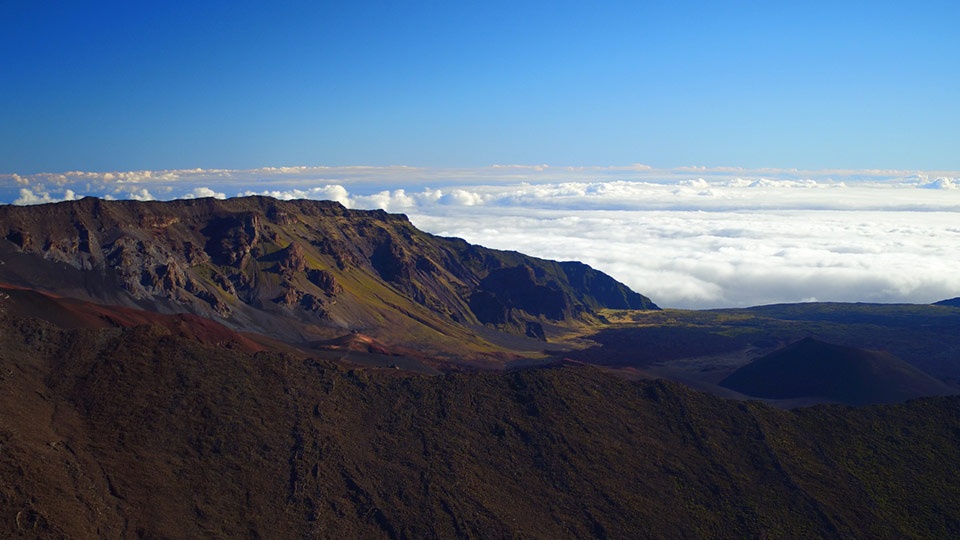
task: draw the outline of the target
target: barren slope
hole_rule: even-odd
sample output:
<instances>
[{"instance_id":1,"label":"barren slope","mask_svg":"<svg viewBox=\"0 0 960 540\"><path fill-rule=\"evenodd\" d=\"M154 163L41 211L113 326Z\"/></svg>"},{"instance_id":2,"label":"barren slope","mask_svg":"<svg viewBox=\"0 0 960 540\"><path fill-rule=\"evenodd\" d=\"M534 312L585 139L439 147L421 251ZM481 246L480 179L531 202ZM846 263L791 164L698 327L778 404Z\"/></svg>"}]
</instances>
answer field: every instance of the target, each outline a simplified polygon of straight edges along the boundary
<instances>
[{"instance_id":1,"label":"barren slope","mask_svg":"<svg viewBox=\"0 0 960 540\"><path fill-rule=\"evenodd\" d=\"M390 344L415 346L432 355L462 357L520 349L537 350L555 327L596 323L599 308L657 309L652 302L609 277L577 262L560 263L474 246L457 239L438 238L418 230L403 216L377 211L352 211L332 202L249 197L225 200L206 199L163 202L107 201L92 199L29 207L0 206L0 281L104 304L118 304L164 313L188 312L217 320L237 330L262 333L294 343L333 339L358 330Z\"/></svg>"},{"instance_id":2,"label":"barren slope","mask_svg":"<svg viewBox=\"0 0 960 540\"><path fill-rule=\"evenodd\" d=\"M627 382L584 367L404 377L392 370L346 371L331 364L272 354L250 354L186 341L159 327L98 330L61 330L40 321L0 318L0 530L0 534L48 538L194 537L499 538L639 538L956 537L960 532L960 488L953 479L960 452L960 398L936 398L903 405L856 409L825 407L787 413L754 403L727 401L658 381Z\"/></svg>"}]
</instances>

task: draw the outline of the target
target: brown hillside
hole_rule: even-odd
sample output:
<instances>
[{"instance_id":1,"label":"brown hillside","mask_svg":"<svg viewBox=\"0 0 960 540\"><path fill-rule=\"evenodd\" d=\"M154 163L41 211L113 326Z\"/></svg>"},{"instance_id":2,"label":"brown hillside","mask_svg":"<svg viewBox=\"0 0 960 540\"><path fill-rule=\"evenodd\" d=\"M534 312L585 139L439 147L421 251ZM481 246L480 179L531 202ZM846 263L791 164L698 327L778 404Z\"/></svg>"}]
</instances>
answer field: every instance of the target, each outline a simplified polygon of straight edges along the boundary
<instances>
[{"instance_id":1,"label":"brown hillside","mask_svg":"<svg viewBox=\"0 0 960 540\"><path fill-rule=\"evenodd\" d=\"M537 350L555 327L595 323L599 308L656 309L655 304L615 280L580 263L560 263L470 245L461 240L436 237L419 231L403 216L377 211L353 211L329 201L281 201L260 196L225 200L208 199L155 202L84 200L28 207L0 206L0 282L108 305L120 305L162 313L190 313L215 320L235 330L260 333L296 344L337 338L358 330L386 342L415 346L438 356L465 358L516 349L517 339L503 332L523 337L521 349Z\"/></svg>"},{"instance_id":2,"label":"brown hillside","mask_svg":"<svg viewBox=\"0 0 960 540\"><path fill-rule=\"evenodd\" d=\"M3 317L0 338L0 535L48 538L207 537L348 538L641 538L954 537L960 533L960 489L952 480L960 455L960 398L939 398L902 405L862 409L820 408L787 413L757 404L726 401L662 382L627 382L585 367L400 377L393 371L349 371L326 363L272 354L248 354L181 339L156 326L99 330L62 330L40 321Z\"/></svg>"}]
</instances>

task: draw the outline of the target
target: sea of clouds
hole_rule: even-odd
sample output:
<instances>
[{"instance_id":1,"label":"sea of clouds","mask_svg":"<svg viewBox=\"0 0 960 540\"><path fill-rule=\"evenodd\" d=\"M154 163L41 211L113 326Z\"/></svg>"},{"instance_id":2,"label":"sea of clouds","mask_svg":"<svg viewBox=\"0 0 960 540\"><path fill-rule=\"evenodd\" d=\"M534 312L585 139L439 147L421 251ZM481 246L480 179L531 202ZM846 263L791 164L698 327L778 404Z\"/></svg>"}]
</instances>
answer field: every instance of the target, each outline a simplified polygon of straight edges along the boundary
<instances>
[{"instance_id":1,"label":"sea of clouds","mask_svg":"<svg viewBox=\"0 0 960 540\"><path fill-rule=\"evenodd\" d=\"M960 175L950 172L753 170L730 168L655 169L647 166L574 168L541 166L497 166L474 169L428 169L408 167L290 167L249 170L195 170L0 175L0 203L38 204L89 196L136 200L267 195L282 199L333 199L348 207L406 213L418 228L444 236L456 236L488 247L519 251L548 259L579 260L608 273L664 307L689 308L735 307L786 302L817 301L926 303L960 295Z\"/></svg>"}]
</instances>

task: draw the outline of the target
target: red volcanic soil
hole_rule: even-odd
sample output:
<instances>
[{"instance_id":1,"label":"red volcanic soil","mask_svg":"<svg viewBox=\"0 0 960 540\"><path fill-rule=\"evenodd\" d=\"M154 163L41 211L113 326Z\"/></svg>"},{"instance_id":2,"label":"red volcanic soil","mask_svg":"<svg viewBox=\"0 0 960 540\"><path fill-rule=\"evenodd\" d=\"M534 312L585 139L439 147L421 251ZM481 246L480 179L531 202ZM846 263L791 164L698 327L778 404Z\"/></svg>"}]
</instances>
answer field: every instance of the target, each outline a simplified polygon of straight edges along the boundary
<instances>
[{"instance_id":1,"label":"red volcanic soil","mask_svg":"<svg viewBox=\"0 0 960 540\"><path fill-rule=\"evenodd\" d=\"M160 326L170 331L173 335L206 344L242 350L246 352L256 352L274 349L280 346L264 336L249 336L234 331L212 320L191 314L161 314L120 306L103 305L55 295L21 287L0 283L0 315L5 314L44 320L64 328L84 328L88 329L111 328L126 328L148 325Z\"/></svg>"},{"instance_id":2,"label":"red volcanic soil","mask_svg":"<svg viewBox=\"0 0 960 540\"><path fill-rule=\"evenodd\" d=\"M385 355L398 355L385 344L369 336L358 333L352 333L331 340L319 341L311 344L316 347L331 350L342 350L371 353Z\"/></svg>"}]
</instances>

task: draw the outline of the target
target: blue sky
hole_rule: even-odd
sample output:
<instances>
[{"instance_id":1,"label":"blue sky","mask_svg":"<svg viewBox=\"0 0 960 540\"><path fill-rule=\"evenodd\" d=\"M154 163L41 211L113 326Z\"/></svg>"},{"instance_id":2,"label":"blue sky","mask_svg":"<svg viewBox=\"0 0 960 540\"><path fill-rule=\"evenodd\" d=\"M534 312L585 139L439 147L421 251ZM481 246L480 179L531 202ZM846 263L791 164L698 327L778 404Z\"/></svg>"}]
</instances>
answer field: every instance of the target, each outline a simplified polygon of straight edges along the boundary
<instances>
[{"instance_id":1,"label":"blue sky","mask_svg":"<svg viewBox=\"0 0 960 540\"><path fill-rule=\"evenodd\" d=\"M960 2L720 2L449 2L145 2L5 0L0 3L0 203L35 204L92 196L145 200L254 194L337 200L349 207L405 212L423 230L547 258L583 260L666 306L699 308L810 300L928 302L959 295L960 214Z\"/></svg>"},{"instance_id":2,"label":"blue sky","mask_svg":"<svg viewBox=\"0 0 960 540\"><path fill-rule=\"evenodd\" d=\"M498 163L605 166L644 163L664 168L692 165L832 169L960 170L959 4L955 2L298 2L55 2L12 0L0 4L0 173L226 168L239 169L288 165L407 165L427 167L480 167Z\"/></svg>"}]
</instances>

